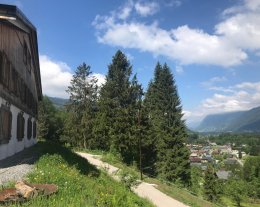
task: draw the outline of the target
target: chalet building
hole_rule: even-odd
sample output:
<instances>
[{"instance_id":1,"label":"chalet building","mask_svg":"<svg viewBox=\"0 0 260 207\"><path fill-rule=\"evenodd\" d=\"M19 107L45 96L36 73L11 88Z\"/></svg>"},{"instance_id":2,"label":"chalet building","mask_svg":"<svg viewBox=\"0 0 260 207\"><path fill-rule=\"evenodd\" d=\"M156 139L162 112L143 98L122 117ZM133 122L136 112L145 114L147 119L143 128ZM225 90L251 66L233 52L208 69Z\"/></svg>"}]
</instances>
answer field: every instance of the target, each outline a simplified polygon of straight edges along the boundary
<instances>
[{"instance_id":1,"label":"chalet building","mask_svg":"<svg viewBox=\"0 0 260 207\"><path fill-rule=\"evenodd\" d=\"M36 29L32 24L16 6L13 6L0 4L0 160L12 155L36 143L36 123L38 104L42 97L42 93L40 72Z\"/></svg>"}]
</instances>

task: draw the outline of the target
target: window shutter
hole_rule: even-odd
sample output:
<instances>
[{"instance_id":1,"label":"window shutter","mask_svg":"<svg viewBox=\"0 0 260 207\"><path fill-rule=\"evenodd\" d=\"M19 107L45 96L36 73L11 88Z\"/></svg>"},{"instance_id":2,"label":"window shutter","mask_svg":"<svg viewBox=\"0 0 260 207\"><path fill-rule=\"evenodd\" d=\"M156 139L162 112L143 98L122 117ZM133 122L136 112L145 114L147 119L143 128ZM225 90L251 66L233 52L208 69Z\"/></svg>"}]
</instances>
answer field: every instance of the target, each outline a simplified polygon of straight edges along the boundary
<instances>
[{"instance_id":1,"label":"window shutter","mask_svg":"<svg viewBox=\"0 0 260 207\"><path fill-rule=\"evenodd\" d=\"M10 110L7 106L2 105L0 109L0 144L6 144L10 141L11 137L12 123L12 114Z\"/></svg>"},{"instance_id":2,"label":"window shutter","mask_svg":"<svg viewBox=\"0 0 260 207\"><path fill-rule=\"evenodd\" d=\"M30 117L27 122L27 138L30 139L32 138L32 122Z\"/></svg>"},{"instance_id":3,"label":"window shutter","mask_svg":"<svg viewBox=\"0 0 260 207\"><path fill-rule=\"evenodd\" d=\"M18 141L22 141L24 137L24 125L25 119L24 121L23 113L19 113L17 117L17 139Z\"/></svg>"},{"instance_id":4,"label":"window shutter","mask_svg":"<svg viewBox=\"0 0 260 207\"><path fill-rule=\"evenodd\" d=\"M36 121L34 121L33 124L33 137L35 140L37 133L37 128Z\"/></svg>"}]
</instances>

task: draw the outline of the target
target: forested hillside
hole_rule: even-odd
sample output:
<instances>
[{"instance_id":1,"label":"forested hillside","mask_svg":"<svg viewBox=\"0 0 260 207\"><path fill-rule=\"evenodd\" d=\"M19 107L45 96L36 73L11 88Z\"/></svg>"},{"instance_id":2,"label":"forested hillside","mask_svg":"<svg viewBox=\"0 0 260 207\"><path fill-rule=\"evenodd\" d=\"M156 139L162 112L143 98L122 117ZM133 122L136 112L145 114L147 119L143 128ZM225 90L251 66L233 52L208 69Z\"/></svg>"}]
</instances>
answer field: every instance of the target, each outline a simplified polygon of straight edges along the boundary
<instances>
[{"instance_id":1,"label":"forested hillside","mask_svg":"<svg viewBox=\"0 0 260 207\"><path fill-rule=\"evenodd\" d=\"M48 97L55 107L60 108L64 107L65 105L69 100L67 99L65 99L57 97Z\"/></svg>"}]
</instances>

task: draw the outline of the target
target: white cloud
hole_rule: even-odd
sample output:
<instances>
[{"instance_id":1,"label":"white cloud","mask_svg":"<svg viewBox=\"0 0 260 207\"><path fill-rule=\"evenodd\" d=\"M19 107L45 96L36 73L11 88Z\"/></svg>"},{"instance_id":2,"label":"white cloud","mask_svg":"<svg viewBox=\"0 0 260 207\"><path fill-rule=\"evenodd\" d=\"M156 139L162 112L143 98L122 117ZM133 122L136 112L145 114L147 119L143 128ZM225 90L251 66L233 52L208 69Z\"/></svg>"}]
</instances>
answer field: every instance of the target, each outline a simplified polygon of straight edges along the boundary
<instances>
[{"instance_id":1,"label":"white cloud","mask_svg":"<svg viewBox=\"0 0 260 207\"><path fill-rule=\"evenodd\" d=\"M49 57L45 55L40 55L40 59L41 77L43 93L49 96L54 97L68 98L69 96L67 92L66 91L69 85L72 78L74 72L71 69L65 62L57 61L53 60ZM105 82L105 76L102 74L96 73L91 74L96 77L98 81L97 84L100 88Z\"/></svg>"},{"instance_id":2,"label":"white cloud","mask_svg":"<svg viewBox=\"0 0 260 207\"><path fill-rule=\"evenodd\" d=\"M144 17L152 15L158 12L159 10L159 4L155 2L146 2L140 3L142 2L137 2L135 5L135 9L137 13Z\"/></svg>"},{"instance_id":3,"label":"white cloud","mask_svg":"<svg viewBox=\"0 0 260 207\"><path fill-rule=\"evenodd\" d=\"M41 75L42 82L43 94L54 97L68 98L68 95L65 90L66 90L70 83L70 81L72 77L72 72L70 68L66 63L52 60L47 56L45 55L40 55L40 59Z\"/></svg>"},{"instance_id":4,"label":"white cloud","mask_svg":"<svg viewBox=\"0 0 260 207\"><path fill-rule=\"evenodd\" d=\"M126 53L127 59L130 61L134 60L134 56L129 53Z\"/></svg>"},{"instance_id":5,"label":"white cloud","mask_svg":"<svg viewBox=\"0 0 260 207\"><path fill-rule=\"evenodd\" d=\"M123 20L127 19L130 15L133 9L133 2L134 1L130 0L128 1L127 1L125 5L121 8L120 9L119 8L120 12L118 12L118 18Z\"/></svg>"},{"instance_id":6,"label":"white cloud","mask_svg":"<svg viewBox=\"0 0 260 207\"><path fill-rule=\"evenodd\" d=\"M256 90L260 92L260 82L244 82L240 84L238 84L234 87L236 88L243 89L251 89Z\"/></svg>"},{"instance_id":7,"label":"white cloud","mask_svg":"<svg viewBox=\"0 0 260 207\"><path fill-rule=\"evenodd\" d=\"M181 74L184 72L183 67L178 65L175 67L176 73Z\"/></svg>"},{"instance_id":8,"label":"white cloud","mask_svg":"<svg viewBox=\"0 0 260 207\"><path fill-rule=\"evenodd\" d=\"M240 13L234 15L217 25L216 26L216 34L223 36L223 40L236 47L240 48L244 50L249 50L254 51L259 49L260 47L260 9L257 11L251 11Z\"/></svg>"},{"instance_id":9,"label":"white cloud","mask_svg":"<svg viewBox=\"0 0 260 207\"><path fill-rule=\"evenodd\" d=\"M189 118L192 114L192 112L187 110L183 110L182 113L183 111L184 117L183 115L184 119L185 119Z\"/></svg>"},{"instance_id":10,"label":"white cloud","mask_svg":"<svg viewBox=\"0 0 260 207\"><path fill-rule=\"evenodd\" d=\"M207 81L202 82L201 85L205 87L210 87L214 85L216 83L224 82L227 81L226 77L222 76L222 77L217 76L215 77L214 77L210 79Z\"/></svg>"},{"instance_id":11,"label":"white cloud","mask_svg":"<svg viewBox=\"0 0 260 207\"><path fill-rule=\"evenodd\" d=\"M102 87L103 83L104 85L106 81L106 79L105 75L97 73L94 73L91 75L97 78L97 83L98 87Z\"/></svg>"},{"instance_id":12,"label":"white cloud","mask_svg":"<svg viewBox=\"0 0 260 207\"><path fill-rule=\"evenodd\" d=\"M215 93L213 96L202 101L198 108L193 111L187 115L188 119L188 123L196 120L200 120L204 117L209 114L213 114L227 112L248 110L252 108L260 106L260 82L242 82L242 83L227 87L226 90L223 87L218 91L223 92L229 92L229 94Z\"/></svg>"},{"instance_id":13,"label":"white cloud","mask_svg":"<svg viewBox=\"0 0 260 207\"><path fill-rule=\"evenodd\" d=\"M223 92L226 93L231 93L235 91L229 88L214 86L210 86L208 89L210 90Z\"/></svg>"},{"instance_id":14,"label":"white cloud","mask_svg":"<svg viewBox=\"0 0 260 207\"><path fill-rule=\"evenodd\" d=\"M96 28L98 32L98 42L114 46L120 46L124 48L133 48L152 53L154 55L162 55L177 61L181 65L190 64L204 64L217 65L227 67L238 65L242 63L248 58L247 51L256 52L260 50L260 13L258 1L254 0L253 1L245 0L243 4L239 6L230 8L223 12L224 19L215 26L215 32L210 34L200 29L195 28L191 28L187 25L183 25L169 30L162 29L155 21L153 24L147 24L134 20L122 21L114 16L97 16L93 24ZM139 5L145 5L147 4L136 3L134 8L143 8ZM143 14L147 14L145 8Z\"/></svg>"}]
</instances>

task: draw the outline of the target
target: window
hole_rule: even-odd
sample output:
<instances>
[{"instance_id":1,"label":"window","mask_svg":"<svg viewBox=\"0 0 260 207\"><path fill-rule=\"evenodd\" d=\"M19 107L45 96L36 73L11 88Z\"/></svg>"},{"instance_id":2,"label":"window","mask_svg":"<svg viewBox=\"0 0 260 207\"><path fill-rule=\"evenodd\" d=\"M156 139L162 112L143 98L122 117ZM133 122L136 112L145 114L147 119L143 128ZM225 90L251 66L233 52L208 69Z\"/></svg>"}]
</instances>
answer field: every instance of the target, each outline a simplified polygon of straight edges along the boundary
<instances>
[{"instance_id":1,"label":"window","mask_svg":"<svg viewBox=\"0 0 260 207\"><path fill-rule=\"evenodd\" d=\"M35 140L37 133L37 125L35 120L33 123L33 137Z\"/></svg>"},{"instance_id":2,"label":"window","mask_svg":"<svg viewBox=\"0 0 260 207\"><path fill-rule=\"evenodd\" d=\"M32 138L32 122L30 117L27 122L27 138L30 139Z\"/></svg>"},{"instance_id":3,"label":"window","mask_svg":"<svg viewBox=\"0 0 260 207\"><path fill-rule=\"evenodd\" d=\"M12 120L12 114L9 108L10 107L4 106L6 105L1 105L0 110L0 145L3 144L7 144L11 138Z\"/></svg>"},{"instance_id":4,"label":"window","mask_svg":"<svg viewBox=\"0 0 260 207\"><path fill-rule=\"evenodd\" d=\"M17 96L17 87L18 89L17 85L18 75L16 70L12 67L11 71L10 82L10 92L11 92L15 95Z\"/></svg>"},{"instance_id":5,"label":"window","mask_svg":"<svg viewBox=\"0 0 260 207\"><path fill-rule=\"evenodd\" d=\"M24 125L25 121L23 116L23 112L20 112L17 117L17 139L18 141L22 141L24 137Z\"/></svg>"},{"instance_id":6,"label":"window","mask_svg":"<svg viewBox=\"0 0 260 207\"><path fill-rule=\"evenodd\" d=\"M0 53L0 83L3 83L3 54L1 50Z\"/></svg>"},{"instance_id":7,"label":"window","mask_svg":"<svg viewBox=\"0 0 260 207\"><path fill-rule=\"evenodd\" d=\"M28 57L28 48L26 43L24 39L23 52L23 60L25 65L27 65Z\"/></svg>"},{"instance_id":8,"label":"window","mask_svg":"<svg viewBox=\"0 0 260 207\"><path fill-rule=\"evenodd\" d=\"M9 89L9 85L11 72L10 73L11 65L6 56L5 53L1 52L0 53L0 83L1 83L8 89Z\"/></svg>"}]
</instances>

